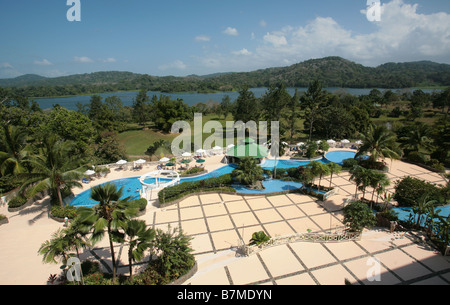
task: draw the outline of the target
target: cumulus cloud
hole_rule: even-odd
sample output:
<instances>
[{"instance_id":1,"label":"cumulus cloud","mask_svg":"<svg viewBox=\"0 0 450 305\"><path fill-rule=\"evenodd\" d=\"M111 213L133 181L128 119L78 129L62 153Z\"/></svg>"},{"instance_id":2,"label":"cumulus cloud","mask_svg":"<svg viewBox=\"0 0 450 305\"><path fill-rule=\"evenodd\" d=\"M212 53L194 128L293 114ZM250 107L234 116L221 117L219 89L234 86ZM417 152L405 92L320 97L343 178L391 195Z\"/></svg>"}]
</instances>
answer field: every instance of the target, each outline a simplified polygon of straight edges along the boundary
<instances>
[{"instance_id":1,"label":"cumulus cloud","mask_svg":"<svg viewBox=\"0 0 450 305\"><path fill-rule=\"evenodd\" d=\"M74 59L75 62L82 63L90 63L94 62L93 60L88 57L82 56L84 57L81 57L75 56Z\"/></svg>"},{"instance_id":2,"label":"cumulus cloud","mask_svg":"<svg viewBox=\"0 0 450 305\"><path fill-rule=\"evenodd\" d=\"M208 42L212 39L208 36L204 35L198 35L200 36L196 36L195 39L196 42Z\"/></svg>"},{"instance_id":3,"label":"cumulus cloud","mask_svg":"<svg viewBox=\"0 0 450 305\"><path fill-rule=\"evenodd\" d=\"M265 42L267 42L271 44L276 47L287 45L288 43L285 36L281 34L273 33L267 33L263 38Z\"/></svg>"},{"instance_id":4,"label":"cumulus cloud","mask_svg":"<svg viewBox=\"0 0 450 305\"><path fill-rule=\"evenodd\" d=\"M40 61L36 60L34 62L35 65L44 66L49 66L54 65L51 62L46 59L44 59Z\"/></svg>"},{"instance_id":5,"label":"cumulus cloud","mask_svg":"<svg viewBox=\"0 0 450 305\"><path fill-rule=\"evenodd\" d=\"M223 33L230 36L238 36L239 34L237 29L236 28L228 27L221 33Z\"/></svg>"},{"instance_id":6,"label":"cumulus cloud","mask_svg":"<svg viewBox=\"0 0 450 305\"><path fill-rule=\"evenodd\" d=\"M238 51L233 51L232 54L237 55L250 55L253 53L249 51L245 48L244 48Z\"/></svg>"}]
</instances>

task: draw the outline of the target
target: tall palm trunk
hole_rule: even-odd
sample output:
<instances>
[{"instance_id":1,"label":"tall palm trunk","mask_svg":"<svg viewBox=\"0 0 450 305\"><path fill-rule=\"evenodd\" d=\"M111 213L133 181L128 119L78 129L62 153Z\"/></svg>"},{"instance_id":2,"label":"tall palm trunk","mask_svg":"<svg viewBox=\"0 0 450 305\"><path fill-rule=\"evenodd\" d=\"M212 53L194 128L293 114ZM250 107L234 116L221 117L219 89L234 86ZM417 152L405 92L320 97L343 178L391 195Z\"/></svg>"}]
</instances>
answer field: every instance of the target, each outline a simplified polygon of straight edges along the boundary
<instances>
[{"instance_id":1,"label":"tall palm trunk","mask_svg":"<svg viewBox=\"0 0 450 305\"><path fill-rule=\"evenodd\" d=\"M113 281L115 281L116 277L116 263L114 247L112 238L111 227L111 222L109 222L108 225L108 234L110 247L112 263L113 271Z\"/></svg>"}]
</instances>

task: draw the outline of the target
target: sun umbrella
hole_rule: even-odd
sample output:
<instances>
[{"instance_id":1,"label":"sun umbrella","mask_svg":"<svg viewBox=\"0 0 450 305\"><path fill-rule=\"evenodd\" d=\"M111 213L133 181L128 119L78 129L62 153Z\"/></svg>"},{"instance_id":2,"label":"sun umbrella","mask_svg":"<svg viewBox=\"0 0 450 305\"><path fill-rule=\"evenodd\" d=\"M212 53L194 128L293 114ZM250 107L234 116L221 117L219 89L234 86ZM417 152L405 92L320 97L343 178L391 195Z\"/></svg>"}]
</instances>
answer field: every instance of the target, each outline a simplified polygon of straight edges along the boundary
<instances>
[{"instance_id":1,"label":"sun umbrella","mask_svg":"<svg viewBox=\"0 0 450 305\"><path fill-rule=\"evenodd\" d=\"M332 139L330 139L326 141L328 142L326 143L332 144L336 143L336 141Z\"/></svg>"},{"instance_id":2,"label":"sun umbrella","mask_svg":"<svg viewBox=\"0 0 450 305\"><path fill-rule=\"evenodd\" d=\"M364 144L363 143L363 141L361 140L359 140L355 142L355 144L360 145Z\"/></svg>"},{"instance_id":3,"label":"sun umbrella","mask_svg":"<svg viewBox=\"0 0 450 305\"><path fill-rule=\"evenodd\" d=\"M190 163L192 160L185 160L181 161L181 163L186 164Z\"/></svg>"},{"instance_id":4,"label":"sun umbrella","mask_svg":"<svg viewBox=\"0 0 450 305\"><path fill-rule=\"evenodd\" d=\"M203 163L206 161L202 159L200 159L195 162L199 163Z\"/></svg>"},{"instance_id":5,"label":"sun umbrella","mask_svg":"<svg viewBox=\"0 0 450 305\"><path fill-rule=\"evenodd\" d=\"M90 176L96 173L95 171L91 170L87 170L84 174L88 176Z\"/></svg>"},{"instance_id":6,"label":"sun umbrella","mask_svg":"<svg viewBox=\"0 0 450 305\"><path fill-rule=\"evenodd\" d=\"M171 162L164 165L167 166L169 166L167 167L173 166L176 164Z\"/></svg>"},{"instance_id":7,"label":"sun umbrella","mask_svg":"<svg viewBox=\"0 0 450 305\"><path fill-rule=\"evenodd\" d=\"M296 144L298 145L296 146L302 146L306 144L304 142L300 142Z\"/></svg>"},{"instance_id":8,"label":"sun umbrella","mask_svg":"<svg viewBox=\"0 0 450 305\"><path fill-rule=\"evenodd\" d=\"M213 150L220 150L223 148L219 146L215 146L214 148L213 146Z\"/></svg>"},{"instance_id":9,"label":"sun umbrella","mask_svg":"<svg viewBox=\"0 0 450 305\"><path fill-rule=\"evenodd\" d=\"M140 159L134 162L137 164L142 164L146 162L146 160Z\"/></svg>"},{"instance_id":10,"label":"sun umbrella","mask_svg":"<svg viewBox=\"0 0 450 305\"><path fill-rule=\"evenodd\" d=\"M319 140L315 142L317 143L315 144L319 144L323 141Z\"/></svg>"},{"instance_id":11,"label":"sun umbrella","mask_svg":"<svg viewBox=\"0 0 450 305\"><path fill-rule=\"evenodd\" d=\"M163 158L158 161L162 162L166 162L170 161L170 159L166 157Z\"/></svg>"},{"instance_id":12,"label":"sun umbrella","mask_svg":"<svg viewBox=\"0 0 450 305\"><path fill-rule=\"evenodd\" d=\"M116 164L121 165L125 164L128 162L125 160L118 160L120 161L116 162Z\"/></svg>"},{"instance_id":13,"label":"sun umbrella","mask_svg":"<svg viewBox=\"0 0 450 305\"><path fill-rule=\"evenodd\" d=\"M340 142L346 144L350 143L350 141L346 139L345 139Z\"/></svg>"},{"instance_id":14,"label":"sun umbrella","mask_svg":"<svg viewBox=\"0 0 450 305\"><path fill-rule=\"evenodd\" d=\"M191 157L192 155L192 154L188 152L184 152L182 155L182 157Z\"/></svg>"}]
</instances>

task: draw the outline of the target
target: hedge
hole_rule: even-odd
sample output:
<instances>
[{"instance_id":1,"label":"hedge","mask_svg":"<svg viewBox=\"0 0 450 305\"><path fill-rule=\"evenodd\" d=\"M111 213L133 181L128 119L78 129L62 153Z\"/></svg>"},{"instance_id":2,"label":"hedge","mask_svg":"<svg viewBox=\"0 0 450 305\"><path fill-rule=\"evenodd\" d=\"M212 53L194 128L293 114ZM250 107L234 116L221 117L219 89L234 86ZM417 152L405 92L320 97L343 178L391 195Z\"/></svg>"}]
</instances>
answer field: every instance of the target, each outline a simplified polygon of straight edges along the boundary
<instances>
[{"instance_id":1,"label":"hedge","mask_svg":"<svg viewBox=\"0 0 450 305\"><path fill-rule=\"evenodd\" d=\"M196 181L188 182L184 182L180 184L173 186L165 188L159 192L158 196L160 203L164 204L178 199L183 197L191 193L218 190L226 189L227 190L235 190L230 187L232 185L233 181L231 174L227 174L219 177L212 178Z\"/></svg>"}]
</instances>

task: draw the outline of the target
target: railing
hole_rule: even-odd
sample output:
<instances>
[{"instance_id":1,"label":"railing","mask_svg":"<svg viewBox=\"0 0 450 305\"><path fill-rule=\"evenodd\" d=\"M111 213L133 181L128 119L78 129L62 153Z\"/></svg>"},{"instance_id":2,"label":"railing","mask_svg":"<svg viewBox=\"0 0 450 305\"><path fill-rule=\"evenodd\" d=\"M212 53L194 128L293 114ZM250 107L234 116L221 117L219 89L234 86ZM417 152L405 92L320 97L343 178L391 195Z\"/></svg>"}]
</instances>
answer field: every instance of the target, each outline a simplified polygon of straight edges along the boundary
<instances>
[{"instance_id":1,"label":"railing","mask_svg":"<svg viewBox=\"0 0 450 305\"><path fill-rule=\"evenodd\" d=\"M246 245L241 239L239 247L242 253L247 256L257 253L267 248L294 242L311 242L330 243L334 243L352 241L361 239L361 233L341 232L343 233L300 233L278 237L271 238L268 242L263 243L259 245Z\"/></svg>"}]
</instances>

